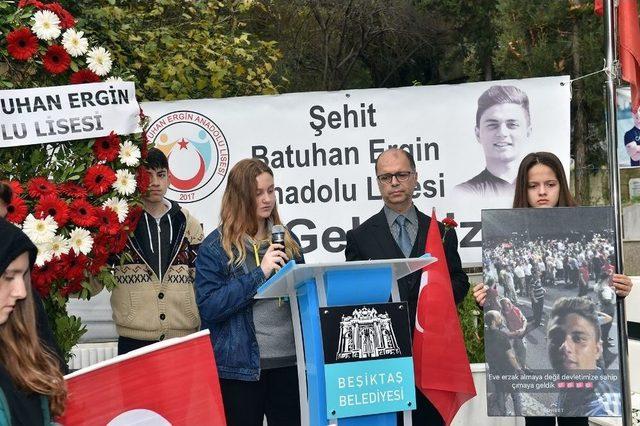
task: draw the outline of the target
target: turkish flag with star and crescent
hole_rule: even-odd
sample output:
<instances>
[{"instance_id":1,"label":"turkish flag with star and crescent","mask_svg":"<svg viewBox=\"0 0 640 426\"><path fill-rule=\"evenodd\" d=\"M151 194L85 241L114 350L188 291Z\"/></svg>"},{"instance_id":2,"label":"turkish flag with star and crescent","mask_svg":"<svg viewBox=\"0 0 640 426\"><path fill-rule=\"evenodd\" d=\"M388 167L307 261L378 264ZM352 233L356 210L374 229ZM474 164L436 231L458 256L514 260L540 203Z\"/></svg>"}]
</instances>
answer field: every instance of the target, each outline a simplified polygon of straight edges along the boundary
<instances>
[{"instance_id":1,"label":"turkish flag with star and crescent","mask_svg":"<svg viewBox=\"0 0 640 426\"><path fill-rule=\"evenodd\" d=\"M426 242L425 251L439 260L424 268L421 278L413 342L413 355L416 386L434 406L442 416L446 425L450 425L459 409L465 402L477 395L472 376L456 307L442 240L434 209L432 214Z\"/></svg>"},{"instance_id":2,"label":"turkish flag with star and crescent","mask_svg":"<svg viewBox=\"0 0 640 426\"><path fill-rule=\"evenodd\" d=\"M71 374L65 377L68 388L68 398L64 415L56 421L64 426L87 425L125 426L134 424L140 426L221 425L226 424L218 377L208 330L180 338L172 339L152 345L106 361Z\"/></svg>"}]
</instances>

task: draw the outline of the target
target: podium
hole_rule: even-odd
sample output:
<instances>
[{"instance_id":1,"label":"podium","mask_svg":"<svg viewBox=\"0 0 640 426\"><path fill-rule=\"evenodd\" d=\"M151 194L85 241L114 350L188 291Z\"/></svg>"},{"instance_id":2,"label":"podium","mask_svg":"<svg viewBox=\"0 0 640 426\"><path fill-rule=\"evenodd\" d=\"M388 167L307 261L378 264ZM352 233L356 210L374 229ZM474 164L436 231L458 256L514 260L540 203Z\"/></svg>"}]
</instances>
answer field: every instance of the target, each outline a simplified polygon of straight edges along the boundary
<instances>
[{"instance_id":1,"label":"podium","mask_svg":"<svg viewBox=\"0 0 640 426\"><path fill-rule=\"evenodd\" d=\"M428 254L418 258L315 264L297 264L292 260L260 287L255 298L288 297L290 302L296 349L302 425L315 426L333 425L348 426L395 426L397 422L397 413L393 412L337 418L330 414L337 414L327 406L325 375L325 359L321 329L320 308L350 305L381 304L400 301L397 280L438 260ZM415 402L413 407L407 407L403 414L405 426L411 425L411 408L415 408Z\"/></svg>"}]
</instances>

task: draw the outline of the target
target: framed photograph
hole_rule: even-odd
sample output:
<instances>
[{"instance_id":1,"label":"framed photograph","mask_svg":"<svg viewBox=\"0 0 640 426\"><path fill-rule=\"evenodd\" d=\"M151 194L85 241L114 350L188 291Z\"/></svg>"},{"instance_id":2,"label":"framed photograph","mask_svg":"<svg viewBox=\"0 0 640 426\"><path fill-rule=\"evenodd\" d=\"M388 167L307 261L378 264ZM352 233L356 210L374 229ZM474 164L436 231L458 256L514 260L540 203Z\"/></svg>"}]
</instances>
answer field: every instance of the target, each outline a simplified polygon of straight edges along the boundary
<instances>
[{"instance_id":1,"label":"framed photograph","mask_svg":"<svg viewBox=\"0 0 640 426\"><path fill-rule=\"evenodd\" d=\"M616 296L611 287L612 275L615 269L615 251L613 212L611 207L576 207L570 208L487 210L482 211L484 283L489 287L484 311L488 414L492 416L554 416L567 417L580 416L605 417L621 415L619 351L616 317Z\"/></svg>"}]
</instances>

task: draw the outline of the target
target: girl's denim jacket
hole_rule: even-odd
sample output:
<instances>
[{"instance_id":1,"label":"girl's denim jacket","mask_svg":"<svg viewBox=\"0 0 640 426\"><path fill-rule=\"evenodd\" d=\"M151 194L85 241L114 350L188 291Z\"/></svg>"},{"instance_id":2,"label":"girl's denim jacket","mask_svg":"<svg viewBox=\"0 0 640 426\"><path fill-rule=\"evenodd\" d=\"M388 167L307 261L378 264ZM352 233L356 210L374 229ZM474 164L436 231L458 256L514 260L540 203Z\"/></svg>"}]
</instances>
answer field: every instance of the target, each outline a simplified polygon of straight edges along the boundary
<instances>
[{"instance_id":1,"label":"girl's denim jacket","mask_svg":"<svg viewBox=\"0 0 640 426\"><path fill-rule=\"evenodd\" d=\"M210 329L210 337L214 350L219 377L226 379L232 379L248 381L258 381L260 376L260 355L253 320L253 298L259 288L266 280L260 265L250 271L244 263L239 266L229 264L229 259L222 246L220 227L207 236L200 246L196 260L196 274L195 281L196 299L201 319L201 329ZM296 263L305 263L301 253L300 258L295 259ZM298 239L292 235L298 245Z\"/></svg>"}]
</instances>

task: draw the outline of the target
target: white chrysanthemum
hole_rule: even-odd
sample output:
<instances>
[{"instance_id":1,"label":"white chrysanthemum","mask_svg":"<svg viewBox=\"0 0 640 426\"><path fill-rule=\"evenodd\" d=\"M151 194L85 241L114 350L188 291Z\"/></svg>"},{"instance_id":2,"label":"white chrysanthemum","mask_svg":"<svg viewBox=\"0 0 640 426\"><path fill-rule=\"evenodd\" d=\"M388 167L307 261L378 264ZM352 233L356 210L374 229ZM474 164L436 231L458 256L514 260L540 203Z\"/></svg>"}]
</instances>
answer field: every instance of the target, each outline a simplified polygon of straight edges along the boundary
<instances>
[{"instance_id":1,"label":"white chrysanthemum","mask_svg":"<svg viewBox=\"0 0 640 426\"><path fill-rule=\"evenodd\" d=\"M83 228L76 228L70 233L69 240L69 244L71 249L73 249L76 254L89 254L93 246L93 239L89 231Z\"/></svg>"},{"instance_id":2,"label":"white chrysanthemum","mask_svg":"<svg viewBox=\"0 0 640 426\"><path fill-rule=\"evenodd\" d=\"M102 47L98 47L96 48L92 48L87 54L87 64L89 69L99 76L103 76L109 73L110 69L111 71L112 63L111 56L109 51Z\"/></svg>"},{"instance_id":3,"label":"white chrysanthemum","mask_svg":"<svg viewBox=\"0 0 640 426\"><path fill-rule=\"evenodd\" d=\"M54 13L48 10L40 10L34 14L33 18L32 30L40 40L51 40L57 38L61 33L59 17Z\"/></svg>"},{"instance_id":4,"label":"white chrysanthemum","mask_svg":"<svg viewBox=\"0 0 640 426\"><path fill-rule=\"evenodd\" d=\"M110 83L123 82L124 80L120 77L115 76L111 76L106 79L105 82Z\"/></svg>"},{"instance_id":5,"label":"white chrysanthemum","mask_svg":"<svg viewBox=\"0 0 640 426\"><path fill-rule=\"evenodd\" d=\"M28 237L37 245L50 241L55 235L58 225L52 217L48 215L43 219L36 219L33 214L29 214L23 224L23 230Z\"/></svg>"},{"instance_id":6,"label":"white chrysanthemum","mask_svg":"<svg viewBox=\"0 0 640 426\"><path fill-rule=\"evenodd\" d=\"M40 267L44 265L47 262L51 261L54 255L51 245L51 241L46 242L37 245L37 254L35 264Z\"/></svg>"},{"instance_id":7,"label":"white chrysanthemum","mask_svg":"<svg viewBox=\"0 0 640 426\"><path fill-rule=\"evenodd\" d=\"M112 197L103 203L103 207L109 208L115 212L118 216L119 223L123 223L125 220L129 211L128 205L126 201L117 197Z\"/></svg>"},{"instance_id":8,"label":"white chrysanthemum","mask_svg":"<svg viewBox=\"0 0 640 426\"><path fill-rule=\"evenodd\" d=\"M86 53L88 49L88 40L83 36L84 32L81 31L77 32L72 28L65 30L62 39L62 44L66 51L73 57L77 57L82 55Z\"/></svg>"},{"instance_id":9,"label":"white chrysanthemum","mask_svg":"<svg viewBox=\"0 0 640 426\"><path fill-rule=\"evenodd\" d=\"M122 163L126 164L127 166L134 167L138 165L141 154L140 149L129 140L124 141L121 145L119 153L119 157Z\"/></svg>"},{"instance_id":10,"label":"white chrysanthemum","mask_svg":"<svg viewBox=\"0 0 640 426\"><path fill-rule=\"evenodd\" d=\"M116 170L116 180L112 185L115 190L121 195L127 196L133 194L136 188L136 182L135 177L132 173L127 170Z\"/></svg>"},{"instance_id":11,"label":"white chrysanthemum","mask_svg":"<svg viewBox=\"0 0 640 426\"><path fill-rule=\"evenodd\" d=\"M61 235L57 235L47 243L54 256L60 256L69 252L70 248L70 243L68 239Z\"/></svg>"}]
</instances>

